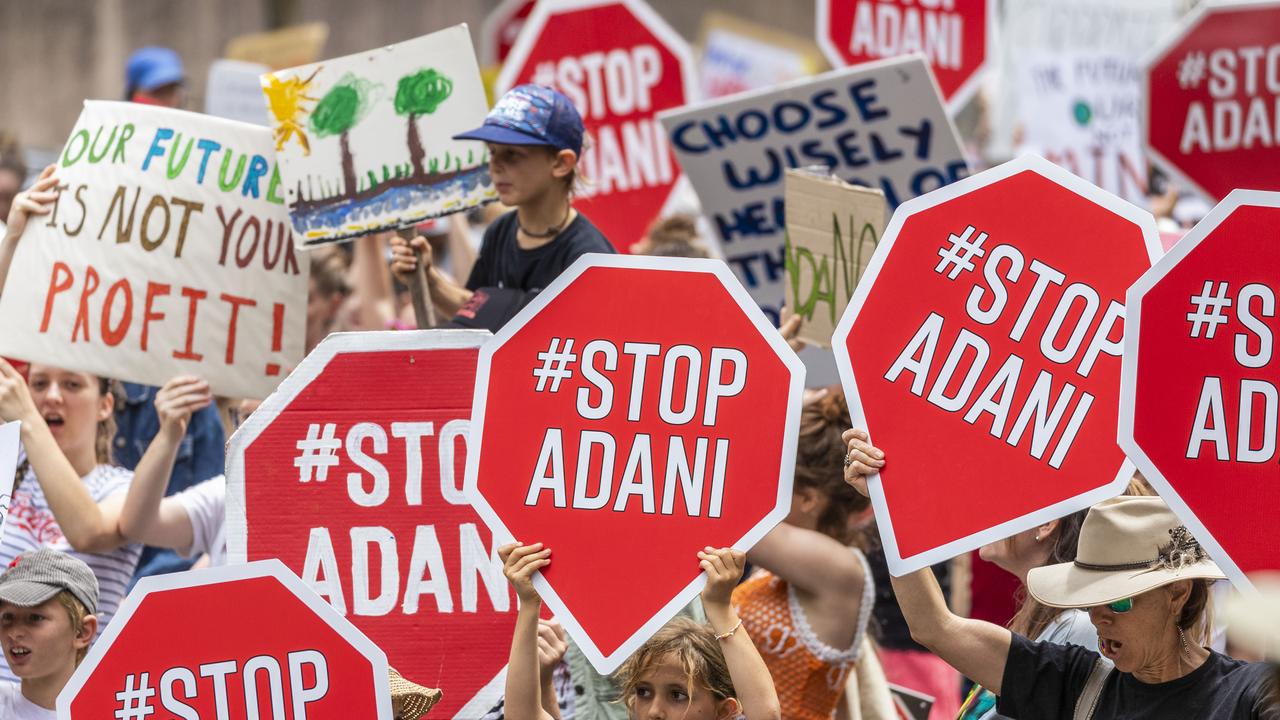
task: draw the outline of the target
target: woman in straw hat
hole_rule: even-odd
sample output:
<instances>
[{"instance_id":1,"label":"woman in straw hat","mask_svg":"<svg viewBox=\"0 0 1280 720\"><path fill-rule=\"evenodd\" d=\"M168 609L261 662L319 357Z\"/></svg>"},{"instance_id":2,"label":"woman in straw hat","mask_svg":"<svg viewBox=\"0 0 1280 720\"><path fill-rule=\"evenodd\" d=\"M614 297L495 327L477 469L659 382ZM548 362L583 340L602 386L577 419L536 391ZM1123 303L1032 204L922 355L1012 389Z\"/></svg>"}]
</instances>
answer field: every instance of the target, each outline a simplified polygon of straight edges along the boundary
<instances>
[{"instance_id":1,"label":"woman in straw hat","mask_svg":"<svg viewBox=\"0 0 1280 720\"><path fill-rule=\"evenodd\" d=\"M999 695L998 712L1013 718L1059 718L1063 720L1122 718L1129 720L1192 718L1199 720L1280 719L1270 700L1275 689L1266 664L1237 661L1204 647L1209 628L1209 582L1225 577L1168 507L1158 497L1119 497L1094 505L1083 522L1075 561L1036 568L1028 573L1027 589L1036 600L1051 607L1087 609L1098 634L1099 653L1077 646L1031 641L998 625L956 616L948 609L930 569L921 570L891 581L914 638L964 674ZM885 453L871 445L864 430L846 431L845 480L865 494L867 478L885 466Z\"/></svg>"}]
</instances>

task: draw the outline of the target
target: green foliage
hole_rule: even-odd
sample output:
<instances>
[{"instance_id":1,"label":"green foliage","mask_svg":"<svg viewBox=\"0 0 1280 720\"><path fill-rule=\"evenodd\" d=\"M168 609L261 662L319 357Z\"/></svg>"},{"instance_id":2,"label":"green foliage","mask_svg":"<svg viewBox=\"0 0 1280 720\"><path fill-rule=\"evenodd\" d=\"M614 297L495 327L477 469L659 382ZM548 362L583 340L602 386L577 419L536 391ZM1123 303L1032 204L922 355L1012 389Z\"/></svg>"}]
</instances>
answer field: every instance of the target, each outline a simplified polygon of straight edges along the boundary
<instances>
[{"instance_id":1,"label":"green foliage","mask_svg":"<svg viewBox=\"0 0 1280 720\"><path fill-rule=\"evenodd\" d=\"M398 82L394 103L395 112L400 115L420 115L433 113L451 94L453 87L452 81L434 69L427 68L400 78Z\"/></svg>"},{"instance_id":2,"label":"green foliage","mask_svg":"<svg viewBox=\"0 0 1280 720\"><path fill-rule=\"evenodd\" d=\"M320 137L339 135L348 131L358 123L367 113L372 102L376 85L370 81L358 78L348 72L323 96L312 111L310 117L310 128Z\"/></svg>"}]
</instances>

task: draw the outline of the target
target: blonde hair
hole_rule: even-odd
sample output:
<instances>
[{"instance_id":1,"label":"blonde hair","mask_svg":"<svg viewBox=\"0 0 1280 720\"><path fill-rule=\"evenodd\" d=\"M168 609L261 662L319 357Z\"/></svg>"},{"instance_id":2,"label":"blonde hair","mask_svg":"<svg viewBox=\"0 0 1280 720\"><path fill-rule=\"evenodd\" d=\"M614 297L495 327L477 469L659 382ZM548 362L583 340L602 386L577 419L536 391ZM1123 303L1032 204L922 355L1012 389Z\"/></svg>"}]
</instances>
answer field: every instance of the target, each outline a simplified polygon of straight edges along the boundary
<instances>
[{"instance_id":1,"label":"blonde hair","mask_svg":"<svg viewBox=\"0 0 1280 720\"><path fill-rule=\"evenodd\" d=\"M721 648L711 629L686 617L678 617L662 628L622 665L615 678L622 689L620 700L629 710L634 708L638 685L646 674L665 658L673 655L686 676L686 688L691 697L695 686L711 693L717 702L736 696L729 670Z\"/></svg>"},{"instance_id":2,"label":"blonde hair","mask_svg":"<svg viewBox=\"0 0 1280 720\"><path fill-rule=\"evenodd\" d=\"M74 634L78 636L83 632L85 625L85 618L90 614L85 606L68 590L60 590L55 597L68 613L70 621ZM89 646L77 649L76 660L77 667L87 654Z\"/></svg>"}]
</instances>

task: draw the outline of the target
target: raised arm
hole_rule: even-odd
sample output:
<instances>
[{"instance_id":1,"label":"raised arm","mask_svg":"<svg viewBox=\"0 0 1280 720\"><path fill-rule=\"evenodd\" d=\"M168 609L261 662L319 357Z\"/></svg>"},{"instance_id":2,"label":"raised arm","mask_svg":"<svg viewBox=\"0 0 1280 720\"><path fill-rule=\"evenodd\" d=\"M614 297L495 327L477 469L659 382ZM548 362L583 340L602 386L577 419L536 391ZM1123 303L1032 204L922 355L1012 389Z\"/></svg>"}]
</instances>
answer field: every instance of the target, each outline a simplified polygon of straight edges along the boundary
<instances>
[{"instance_id":1,"label":"raised arm","mask_svg":"<svg viewBox=\"0 0 1280 720\"><path fill-rule=\"evenodd\" d=\"M538 543L530 546L511 544L499 548L499 555L504 564L504 573L516 591L520 604L509 657L503 706L504 717L510 720L553 720L553 716L544 710L541 695L542 690L539 666L539 615L542 602L532 584L532 573L550 564L550 551Z\"/></svg>"},{"instance_id":2,"label":"raised arm","mask_svg":"<svg viewBox=\"0 0 1280 720\"><path fill-rule=\"evenodd\" d=\"M943 594L931 569L927 568L903 576L890 578L896 597L913 638L968 678L999 694L1006 663L1012 640L1011 631L992 623L956 616L947 606ZM868 477L885 466L885 453L871 445L865 430L847 430L843 436L848 448L845 481L866 495Z\"/></svg>"},{"instance_id":3,"label":"raised arm","mask_svg":"<svg viewBox=\"0 0 1280 720\"><path fill-rule=\"evenodd\" d=\"M756 647L730 603L732 592L742 575L745 565L745 553L729 548L715 549L708 547L698 553L699 565L708 577L702 593L703 607L709 622L720 643L743 716L748 720L780 720L781 710L771 675Z\"/></svg>"},{"instance_id":4,"label":"raised arm","mask_svg":"<svg viewBox=\"0 0 1280 720\"><path fill-rule=\"evenodd\" d=\"M394 304L392 286L384 255L388 238L394 236L393 232L369 233L357 239L354 244L352 266L353 289L352 296L357 307L359 330L384 330L394 318Z\"/></svg>"},{"instance_id":5,"label":"raised arm","mask_svg":"<svg viewBox=\"0 0 1280 720\"><path fill-rule=\"evenodd\" d=\"M57 443L35 404L26 381L8 362L0 358L0 421L18 420L22 422L21 439L32 468L61 532L73 549L84 552L106 552L119 547L124 541L116 526L121 500L114 496L99 503L93 499L78 473Z\"/></svg>"},{"instance_id":6,"label":"raised arm","mask_svg":"<svg viewBox=\"0 0 1280 720\"><path fill-rule=\"evenodd\" d=\"M822 533L782 523L765 535L751 550L747 556L752 563L768 570L793 586L817 596L840 596L850 598L853 603L860 602L862 588L865 581L865 570L855 554L836 540Z\"/></svg>"},{"instance_id":7,"label":"raised arm","mask_svg":"<svg viewBox=\"0 0 1280 720\"><path fill-rule=\"evenodd\" d=\"M51 212L58 196L57 179L53 175L56 165L50 165L43 171L35 184L27 190L16 195L12 203L8 218L4 237L0 242L0 294L2 294L10 267L19 242L31 215L44 215Z\"/></svg>"},{"instance_id":8,"label":"raised arm","mask_svg":"<svg viewBox=\"0 0 1280 720\"><path fill-rule=\"evenodd\" d=\"M207 383L196 377L178 376L166 383L157 394L155 404L159 421L159 430L139 462L118 520L119 533L128 540L154 546L185 550L191 547L193 540L193 528L188 514L178 502L163 500L179 448L193 413L209 405L212 400Z\"/></svg>"}]
</instances>

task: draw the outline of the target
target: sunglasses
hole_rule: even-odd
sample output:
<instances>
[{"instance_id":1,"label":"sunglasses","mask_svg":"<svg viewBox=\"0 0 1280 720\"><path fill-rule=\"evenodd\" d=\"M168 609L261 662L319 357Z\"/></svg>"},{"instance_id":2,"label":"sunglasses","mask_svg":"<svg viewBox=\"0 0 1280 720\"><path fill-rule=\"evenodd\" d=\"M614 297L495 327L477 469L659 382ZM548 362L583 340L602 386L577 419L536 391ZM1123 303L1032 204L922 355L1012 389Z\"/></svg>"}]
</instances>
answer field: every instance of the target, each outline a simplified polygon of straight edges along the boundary
<instances>
[{"instance_id":1,"label":"sunglasses","mask_svg":"<svg viewBox=\"0 0 1280 720\"><path fill-rule=\"evenodd\" d=\"M1121 614L1129 612L1133 606L1133 598L1126 598L1110 603L1105 606L1114 613Z\"/></svg>"}]
</instances>

